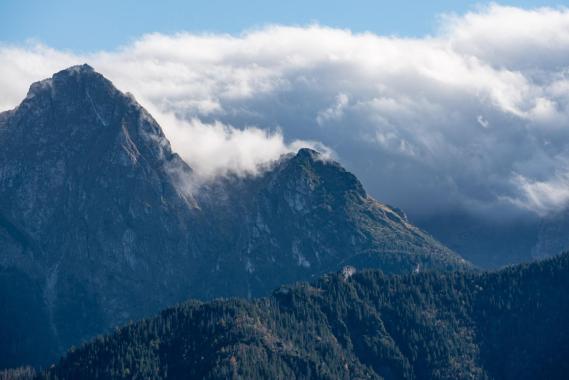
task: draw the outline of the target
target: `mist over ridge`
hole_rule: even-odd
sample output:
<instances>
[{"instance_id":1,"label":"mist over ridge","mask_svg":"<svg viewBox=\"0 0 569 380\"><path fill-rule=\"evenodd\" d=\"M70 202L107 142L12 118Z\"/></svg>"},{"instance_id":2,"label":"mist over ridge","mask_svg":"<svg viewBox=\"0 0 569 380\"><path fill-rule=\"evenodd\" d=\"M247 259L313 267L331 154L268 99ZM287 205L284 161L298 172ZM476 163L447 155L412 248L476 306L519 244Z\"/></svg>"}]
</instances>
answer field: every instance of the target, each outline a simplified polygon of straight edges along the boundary
<instances>
[{"instance_id":1,"label":"mist over ridge","mask_svg":"<svg viewBox=\"0 0 569 380\"><path fill-rule=\"evenodd\" d=\"M255 174L257 166L302 146L319 144L361 178L371 194L419 217L456 209L493 219L504 219L547 215L564 207L569 197L568 117L569 82L566 73L569 62L569 11L564 8L524 9L493 4L462 15L443 15L438 34L421 38L398 38L311 25L305 27L269 26L235 35L181 33L172 35L148 34L117 50L78 55L40 45L0 46L0 61L2 65L0 109L12 108L23 95L28 83L70 65L86 61L136 97L160 122L175 151L205 177L229 173Z\"/></svg>"}]
</instances>

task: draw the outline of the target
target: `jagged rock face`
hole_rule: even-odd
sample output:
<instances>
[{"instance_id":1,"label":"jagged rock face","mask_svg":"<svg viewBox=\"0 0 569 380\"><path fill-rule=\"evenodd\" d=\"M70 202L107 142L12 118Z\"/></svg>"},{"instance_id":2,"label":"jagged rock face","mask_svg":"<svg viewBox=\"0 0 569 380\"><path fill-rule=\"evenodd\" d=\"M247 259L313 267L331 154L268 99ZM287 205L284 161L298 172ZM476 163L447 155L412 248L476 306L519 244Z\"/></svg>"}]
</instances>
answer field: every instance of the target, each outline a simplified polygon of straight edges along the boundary
<instances>
[{"instance_id":1,"label":"jagged rock face","mask_svg":"<svg viewBox=\"0 0 569 380\"><path fill-rule=\"evenodd\" d=\"M220 231L204 241L203 250L211 252L205 257L216 257L217 265L203 281L205 293L214 296L227 293L229 288L232 295L263 295L282 283L310 278L329 271L336 271L346 265L380 268L389 273L407 272L421 268L452 269L468 267L466 262L407 221L402 213L376 201L367 195L358 179L336 163L323 158L314 150L302 149L297 154L285 156L260 176L243 179L223 179L197 195L203 220L199 225ZM214 272L225 270L226 287L215 287L208 279L216 278ZM229 251L231 255L222 255Z\"/></svg>"},{"instance_id":2,"label":"jagged rock face","mask_svg":"<svg viewBox=\"0 0 569 380\"><path fill-rule=\"evenodd\" d=\"M127 320L149 315L167 306L191 297L242 296L266 294L279 284L310 277L348 265L380 267L388 272L408 272L422 267L463 268L466 264L450 251L407 222L400 212L369 198L358 180L335 163L322 159L316 152L304 149L297 154L286 156L254 178L225 178L203 187L194 197L180 186L180 176L191 176L191 169L172 151L158 124L131 96L125 95L87 65L67 69L31 86L28 96L17 109L0 114L0 283L0 304L10 306L0 311L1 321L29 318L42 334L6 325L1 328L0 367L27 364L44 364L69 346ZM21 298L13 297L15 289L26 289Z\"/></svg>"},{"instance_id":3,"label":"jagged rock face","mask_svg":"<svg viewBox=\"0 0 569 380\"><path fill-rule=\"evenodd\" d=\"M32 85L27 97L18 108L5 117L0 128L2 147L0 154L0 235L2 239L0 265L19 269L34 282L39 282L50 326L58 347L64 349L82 337L98 333L109 326L153 312L180 299L180 294L188 293L188 285L176 280L192 274L192 262L186 258L190 251L190 212L193 200L179 194L173 185L168 168L173 165L190 170L172 151L159 126L135 101L114 88L111 83L86 65L59 72L52 78Z\"/></svg>"}]
</instances>

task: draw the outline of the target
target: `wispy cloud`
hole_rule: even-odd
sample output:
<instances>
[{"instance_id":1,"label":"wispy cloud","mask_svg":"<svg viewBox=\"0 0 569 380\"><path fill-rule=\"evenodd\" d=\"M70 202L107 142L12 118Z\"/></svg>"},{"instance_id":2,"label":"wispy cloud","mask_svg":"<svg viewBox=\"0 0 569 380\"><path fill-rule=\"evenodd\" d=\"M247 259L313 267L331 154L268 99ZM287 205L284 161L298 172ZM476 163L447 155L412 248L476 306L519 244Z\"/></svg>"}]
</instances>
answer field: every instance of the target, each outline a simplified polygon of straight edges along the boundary
<instances>
[{"instance_id":1,"label":"wispy cloud","mask_svg":"<svg viewBox=\"0 0 569 380\"><path fill-rule=\"evenodd\" d=\"M443 15L438 35L417 39L385 37L369 33L360 34L316 25L304 27L271 26L238 36L186 34L145 36L118 50L79 56L37 45L0 47L0 106L5 109L16 105L25 95L28 84L67 66L86 61L114 81L118 87L131 92L155 114L175 148L203 175L215 175L229 171L254 173L257 165L296 148L303 141L318 141L332 148L343 163L359 175L373 195L415 213L430 212L446 207L478 208L501 213L520 208L545 213L566 205L569 197L564 189L569 187L564 164L569 158L569 11L565 8L525 9L492 5L464 15Z\"/></svg>"}]
</instances>

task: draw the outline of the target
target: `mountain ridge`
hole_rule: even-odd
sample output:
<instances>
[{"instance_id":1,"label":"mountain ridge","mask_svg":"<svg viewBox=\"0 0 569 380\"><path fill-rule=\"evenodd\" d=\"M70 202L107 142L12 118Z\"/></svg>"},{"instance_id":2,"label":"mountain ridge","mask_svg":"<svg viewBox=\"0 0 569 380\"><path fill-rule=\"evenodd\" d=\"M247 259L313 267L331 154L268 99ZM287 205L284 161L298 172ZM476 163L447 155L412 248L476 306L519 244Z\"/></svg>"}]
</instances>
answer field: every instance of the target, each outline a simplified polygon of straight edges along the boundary
<instances>
[{"instance_id":1,"label":"mountain ridge","mask_svg":"<svg viewBox=\"0 0 569 380\"><path fill-rule=\"evenodd\" d=\"M466 269L470 266L450 250L400 217L399 213L369 197L356 177L331 160L323 160L315 151L303 150L275 161L257 177L226 177L208 184L196 195L179 186L183 179L192 177L192 170L171 148L168 140L153 117L129 95L124 94L87 64L58 72L52 78L35 83L20 106L0 115L0 194L0 280L7 285L0 290L0 301L9 306L0 315L7 322L27 314L42 332L41 344L36 344L23 323L14 329L0 328L5 345L0 348L0 367L42 363L70 346L128 320L141 318L189 297L208 299L220 296L252 297L267 294L279 284L311 278L344 265L380 267L387 272L410 272L417 268ZM13 297L12 283L24 290L20 298Z\"/></svg>"},{"instance_id":2,"label":"mountain ridge","mask_svg":"<svg viewBox=\"0 0 569 380\"><path fill-rule=\"evenodd\" d=\"M191 301L163 311L158 316L119 329L112 335L100 337L81 347L72 350L54 366L38 376L43 379L70 378L94 379L111 377L173 379L190 377L209 379L240 378L341 379L369 378L376 379L453 379L457 378L498 379L564 379L569 368L565 359L569 353L569 330L565 322L569 315L569 305L565 290L569 283L569 253L545 261L520 265L489 273L459 272L427 272L388 277L376 270L328 274L314 282L280 286L270 297L249 301L234 299L207 302Z\"/></svg>"}]
</instances>

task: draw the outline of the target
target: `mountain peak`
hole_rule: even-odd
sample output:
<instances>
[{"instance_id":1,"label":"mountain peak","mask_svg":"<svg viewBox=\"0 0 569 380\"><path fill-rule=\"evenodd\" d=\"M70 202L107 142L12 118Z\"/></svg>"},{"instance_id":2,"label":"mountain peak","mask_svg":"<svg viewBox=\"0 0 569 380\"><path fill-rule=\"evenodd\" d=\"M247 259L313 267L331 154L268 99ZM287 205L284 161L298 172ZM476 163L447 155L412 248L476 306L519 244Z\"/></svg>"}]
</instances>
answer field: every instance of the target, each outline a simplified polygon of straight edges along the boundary
<instances>
[{"instance_id":1,"label":"mountain peak","mask_svg":"<svg viewBox=\"0 0 569 380\"><path fill-rule=\"evenodd\" d=\"M53 75L53 77L78 76L82 76L94 74L101 75L97 73L93 67L85 63L83 64L71 66L58 72Z\"/></svg>"},{"instance_id":2,"label":"mountain peak","mask_svg":"<svg viewBox=\"0 0 569 380\"><path fill-rule=\"evenodd\" d=\"M29 127L38 128L45 134L46 122L50 119L49 126L61 131L61 129L70 129L69 133L81 129L83 134L124 125L124 118L128 115L140 114L141 118L151 120L150 116L130 95L124 94L114 86L112 82L88 64L82 64L69 67L56 73L51 77L32 84L25 99L15 111L22 119L32 120ZM152 119L152 124L156 123Z\"/></svg>"},{"instance_id":3,"label":"mountain peak","mask_svg":"<svg viewBox=\"0 0 569 380\"><path fill-rule=\"evenodd\" d=\"M75 65L61 71L62 72L67 71L71 71L79 73L84 72L93 72L95 71L93 67L86 63L78 65Z\"/></svg>"},{"instance_id":4,"label":"mountain peak","mask_svg":"<svg viewBox=\"0 0 569 380\"><path fill-rule=\"evenodd\" d=\"M114 88L111 82L102 75L95 71L93 67L87 64L82 64L69 67L56 73L51 77L34 83L30 86L26 99L30 99L43 94L51 96L55 95L57 89L65 89L79 85L86 82L97 83L108 88Z\"/></svg>"},{"instance_id":5,"label":"mountain peak","mask_svg":"<svg viewBox=\"0 0 569 380\"><path fill-rule=\"evenodd\" d=\"M51 77L32 84L27 97L14 111L12 120L3 133L12 135L21 147L27 147L28 159L32 156L43 162L49 157L75 162L81 157L90 156L98 161L104 156L112 162L135 165L143 156L146 162L152 162L154 166L163 164L173 159L180 161L172 152L169 144L160 127L150 115L132 96L123 93L115 87L113 83L88 64L83 64L69 67L56 73ZM188 165L182 165L185 171Z\"/></svg>"},{"instance_id":6,"label":"mountain peak","mask_svg":"<svg viewBox=\"0 0 569 380\"><path fill-rule=\"evenodd\" d=\"M107 85L112 86L112 83L101 74L98 72L91 66L87 64L82 64L69 67L54 74L52 77L53 80L61 83L62 84L71 84L84 81L92 82L98 82Z\"/></svg>"},{"instance_id":7,"label":"mountain peak","mask_svg":"<svg viewBox=\"0 0 569 380\"><path fill-rule=\"evenodd\" d=\"M317 160L322 159L322 154L319 152L315 150L310 148L305 147L300 149L299 149L296 155L296 158L304 160L308 160L313 161Z\"/></svg>"},{"instance_id":8,"label":"mountain peak","mask_svg":"<svg viewBox=\"0 0 569 380\"><path fill-rule=\"evenodd\" d=\"M338 193L349 192L354 192L365 198L366 193L360 181L351 173L344 168L337 162L329 158L323 154L313 149L304 147L298 150L296 155L290 157L286 162L286 168L282 178L286 180L287 178L295 184L303 178L311 183L315 181L320 182L328 191L337 191Z\"/></svg>"}]
</instances>

